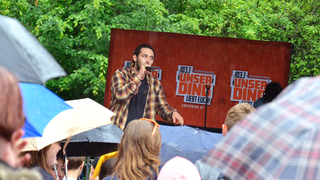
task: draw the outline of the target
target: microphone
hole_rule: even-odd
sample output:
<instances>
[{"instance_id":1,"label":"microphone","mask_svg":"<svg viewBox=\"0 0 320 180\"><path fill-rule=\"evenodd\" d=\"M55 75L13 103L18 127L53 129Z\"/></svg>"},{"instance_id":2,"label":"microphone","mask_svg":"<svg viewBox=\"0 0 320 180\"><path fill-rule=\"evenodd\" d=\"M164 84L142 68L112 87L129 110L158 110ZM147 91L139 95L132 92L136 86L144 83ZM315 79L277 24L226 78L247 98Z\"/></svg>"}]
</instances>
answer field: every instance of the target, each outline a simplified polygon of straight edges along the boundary
<instances>
[{"instance_id":1,"label":"microphone","mask_svg":"<svg viewBox=\"0 0 320 180\"><path fill-rule=\"evenodd\" d=\"M145 67L146 70L150 72L153 72L154 70L154 68L150 67Z\"/></svg>"}]
</instances>

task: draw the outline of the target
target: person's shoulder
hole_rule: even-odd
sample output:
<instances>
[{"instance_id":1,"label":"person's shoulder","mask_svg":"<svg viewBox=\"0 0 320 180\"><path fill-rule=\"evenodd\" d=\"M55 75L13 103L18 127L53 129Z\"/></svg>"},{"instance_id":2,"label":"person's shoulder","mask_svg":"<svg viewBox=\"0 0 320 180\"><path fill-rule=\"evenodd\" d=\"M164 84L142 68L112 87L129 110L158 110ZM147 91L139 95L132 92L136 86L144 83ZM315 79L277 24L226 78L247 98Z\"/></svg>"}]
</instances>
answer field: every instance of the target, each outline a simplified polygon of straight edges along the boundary
<instances>
[{"instance_id":1,"label":"person's shoulder","mask_svg":"<svg viewBox=\"0 0 320 180\"><path fill-rule=\"evenodd\" d=\"M200 160L197 160L194 164L196 168L197 168L202 179L218 179L216 178L220 175L221 171L219 168L212 166L206 163L203 159L198 159Z\"/></svg>"},{"instance_id":2,"label":"person's shoulder","mask_svg":"<svg viewBox=\"0 0 320 180\"><path fill-rule=\"evenodd\" d=\"M115 71L116 72L129 72L130 70L130 68L120 68Z\"/></svg>"},{"instance_id":3,"label":"person's shoulder","mask_svg":"<svg viewBox=\"0 0 320 180\"><path fill-rule=\"evenodd\" d=\"M35 167L31 169L34 170L38 171L41 175L43 179L44 180L55 180L47 171L39 166L35 166Z\"/></svg>"},{"instance_id":4,"label":"person's shoulder","mask_svg":"<svg viewBox=\"0 0 320 180\"><path fill-rule=\"evenodd\" d=\"M160 79L159 81L156 77L152 76L154 75L149 74L149 76L150 82L156 86L161 85Z\"/></svg>"},{"instance_id":5,"label":"person's shoulder","mask_svg":"<svg viewBox=\"0 0 320 180\"><path fill-rule=\"evenodd\" d=\"M116 175L110 175L106 177L101 180L116 180Z\"/></svg>"},{"instance_id":6,"label":"person's shoulder","mask_svg":"<svg viewBox=\"0 0 320 180\"><path fill-rule=\"evenodd\" d=\"M204 166L208 165L203 159L200 159L198 160L193 164L197 167L201 167L199 166L206 165Z\"/></svg>"},{"instance_id":7,"label":"person's shoulder","mask_svg":"<svg viewBox=\"0 0 320 180\"><path fill-rule=\"evenodd\" d=\"M12 169L12 168L4 164L0 163L0 179L7 179L24 180L41 180L42 178L40 173L36 171L25 168L23 168L19 170Z\"/></svg>"},{"instance_id":8,"label":"person's shoulder","mask_svg":"<svg viewBox=\"0 0 320 180\"><path fill-rule=\"evenodd\" d=\"M260 98L253 103L253 107L256 108L257 108L262 105L267 103L262 96L261 98Z\"/></svg>"},{"instance_id":9,"label":"person's shoulder","mask_svg":"<svg viewBox=\"0 0 320 180\"><path fill-rule=\"evenodd\" d=\"M113 76L125 75L125 76L133 74L132 73L131 68L121 68L117 69L114 73Z\"/></svg>"},{"instance_id":10,"label":"person's shoulder","mask_svg":"<svg viewBox=\"0 0 320 180\"><path fill-rule=\"evenodd\" d=\"M212 167L208 164L202 159L198 160L194 163L194 164L196 168L197 168L199 172L203 171L207 171L211 169Z\"/></svg>"}]
</instances>

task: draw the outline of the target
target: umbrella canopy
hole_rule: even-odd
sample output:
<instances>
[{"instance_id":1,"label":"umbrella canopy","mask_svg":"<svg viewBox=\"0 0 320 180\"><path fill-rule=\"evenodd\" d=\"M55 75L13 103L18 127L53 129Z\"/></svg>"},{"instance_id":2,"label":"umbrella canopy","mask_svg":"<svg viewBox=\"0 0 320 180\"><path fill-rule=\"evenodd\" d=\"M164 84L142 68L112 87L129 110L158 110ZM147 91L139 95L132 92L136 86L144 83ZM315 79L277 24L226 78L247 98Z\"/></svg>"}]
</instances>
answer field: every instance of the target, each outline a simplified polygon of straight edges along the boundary
<instances>
[{"instance_id":1,"label":"umbrella canopy","mask_svg":"<svg viewBox=\"0 0 320 180\"><path fill-rule=\"evenodd\" d=\"M19 83L19 85L23 99L23 105L24 113L26 117L25 125L23 129L25 130L24 138L31 137L37 137L42 136L44 130L47 125L55 116L63 111L69 109L73 108L65 102L65 101L55 94L43 86L39 84L25 83Z\"/></svg>"},{"instance_id":2,"label":"umbrella canopy","mask_svg":"<svg viewBox=\"0 0 320 180\"><path fill-rule=\"evenodd\" d=\"M62 76L66 76L66 73L64 71L56 61L50 54L37 40L18 20L1 15L0 16L0 65L4 67L8 70L16 74L20 82L24 82L35 83L43 84L50 79Z\"/></svg>"},{"instance_id":3,"label":"umbrella canopy","mask_svg":"<svg viewBox=\"0 0 320 180\"><path fill-rule=\"evenodd\" d=\"M225 175L231 178L240 180L249 179L309 179L320 179L320 129L320 76L312 78L302 78L287 88L278 96L276 100L258 109L256 112L237 124L215 148L210 151L205 159L209 164L219 167Z\"/></svg>"},{"instance_id":4,"label":"umbrella canopy","mask_svg":"<svg viewBox=\"0 0 320 180\"><path fill-rule=\"evenodd\" d=\"M223 138L222 134L218 133L214 133L203 130L197 128L193 128L188 126L170 126L160 125L160 129L162 140L162 146L160 152L161 163L164 163L173 158L177 156L183 157L189 160L193 163L197 160L202 158L207 152L209 150L217 143Z\"/></svg>"},{"instance_id":5,"label":"umbrella canopy","mask_svg":"<svg viewBox=\"0 0 320 180\"><path fill-rule=\"evenodd\" d=\"M104 125L111 124L110 118L114 115L114 113L101 105L90 99L86 98L72 101L74 109L69 109L62 112L53 118L48 124L45 128L42 137L26 138L29 142L23 151L28 151L39 150L50 144L67 138L72 136Z\"/></svg>"},{"instance_id":6,"label":"umbrella canopy","mask_svg":"<svg viewBox=\"0 0 320 180\"><path fill-rule=\"evenodd\" d=\"M121 141L121 139L123 132L120 128L113 124L103 126L81 133L71 137L71 139L68 144L66 150L69 157L72 156L100 156L117 150L118 145ZM60 144L63 148L64 143Z\"/></svg>"}]
</instances>

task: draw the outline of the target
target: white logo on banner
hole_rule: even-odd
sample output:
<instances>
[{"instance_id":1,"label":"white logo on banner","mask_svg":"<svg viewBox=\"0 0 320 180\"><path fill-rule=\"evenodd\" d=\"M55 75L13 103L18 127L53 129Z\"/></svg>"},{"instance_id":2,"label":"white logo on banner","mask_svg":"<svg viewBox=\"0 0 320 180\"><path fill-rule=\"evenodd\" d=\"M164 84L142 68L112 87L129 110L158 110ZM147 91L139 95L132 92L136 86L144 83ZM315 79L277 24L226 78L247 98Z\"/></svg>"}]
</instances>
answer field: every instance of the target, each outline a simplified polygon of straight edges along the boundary
<instances>
[{"instance_id":1,"label":"white logo on banner","mask_svg":"<svg viewBox=\"0 0 320 180\"><path fill-rule=\"evenodd\" d=\"M161 71L160 67L153 66L151 67L155 70L152 72L151 71L151 75L158 79L160 82L162 75L162 69ZM124 67L122 68L130 68L131 66L131 61L125 61Z\"/></svg>"},{"instance_id":2,"label":"white logo on banner","mask_svg":"<svg viewBox=\"0 0 320 180\"><path fill-rule=\"evenodd\" d=\"M207 103L210 105L212 97L213 88L215 85L216 77L213 72L202 71L194 70L192 66L179 65L178 70L176 74L176 81L177 85L176 90L176 95L183 96L184 96L184 102L188 103L201 104L206 104L206 86L209 86Z\"/></svg>"},{"instance_id":3,"label":"white logo on banner","mask_svg":"<svg viewBox=\"0 0 320 180\"><path fill-rule=\"evenodd\" d=\"M231 91L231 101L237 101L240 103L248 103L252 105L254 101L262 97L266 86L271 81L269 77L253 76L249 76L248 72L247 71L243 71L233 70L233 73L231 77L231 85L230 83Z\"/></svg>"}]
</instances>

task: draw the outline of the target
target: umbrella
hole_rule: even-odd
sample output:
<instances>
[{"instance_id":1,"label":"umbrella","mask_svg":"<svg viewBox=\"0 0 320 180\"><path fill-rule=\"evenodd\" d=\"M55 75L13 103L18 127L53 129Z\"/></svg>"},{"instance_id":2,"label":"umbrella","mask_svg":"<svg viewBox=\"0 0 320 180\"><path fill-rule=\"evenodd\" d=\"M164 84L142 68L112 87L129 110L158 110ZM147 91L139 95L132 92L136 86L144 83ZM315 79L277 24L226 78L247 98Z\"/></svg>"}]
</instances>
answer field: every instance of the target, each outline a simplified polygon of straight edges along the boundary
<instances>
[{"instance_id":1,"label":"umbrella","mask_svg":"<svg viewBox=\"0 0 320 180\"><path fill-rule=\"evenodd\" d=\"M221 169L223 173L231 178L240 180L247 179L320 179L320 107L320 76L312 78L302 78L287 88L278 96L276 100L260 108L256 112L237 124L215 148L210 151L205 159L208 163Z\"/></svg>"},{"instance_id":2,"label":"umbrella","mask_svg":"<svg viewBox=\"0 0 320 180\"><path fill-rule=\"evenodd\" d=\"M68 103L75 109L69 109L64 111L60 113L51 120L45 128L42 137L26 138L29 142L23 151L28 151L39 150L50 144L67 138L72 136L104 125L111 124L110 118L115 114L89 98L74 100Z\"/></svg>"},{"instance_id":3,"label":"umbrella","mask_svg":"<svg viewBox=\"0 0 320 180\"><path fill-rule=\"evenodd\" d=\"M94 179L98 176L99 176L101 169L102 164L109 159L114 158L116 158L117 154L118 156L118 151L113 151L115 152L111 152L107 154L105 154L100 157L98 162L95 168L94 169L94 173L92 179Z\"/></svg>"},{"instance_id":4,"label":"umbrella","mask_svg":"<svg viewBox=\"0 0 320 180\"><path fill-rule=\"evenodd\" d=\"M52 119L58 114L67 109L72 109L72 107L65 102L65 101L55 94L43 86L39 84L25 83L19 83L19 85L23 99L23 107L26 118L24 129L25 133L23 137L25 138L29 137L33 137L42 136L44 129L51 119Z\"/></svg>"},{"instance_id":5,"label":"umbrella","mask_svg":"<svg viewBox=\"0 0 320 180\"><path fill-rule=\"evenodd\" d=\"M66 76L66 73L64 71L56 61L50 54L37 40L18 20L8 17L0 15L0 65L4 67L8 70L16 74L20 82L24 82L44 84L50 79L62 76Z\"/></svg>"},{"instance_id":6,"label":"umbrella","mask_svg":"<svg viewBox=\"0 0 320 180\"><path fill-rule=\"evenodd\" d=\"M72 136L66 149L67 152L69 157L72 156L101 156L110 152L116 151L119 143L121 142L121 139L123 132L120 128L113 124L109 124L109 125L102 126L82 133ZM64 143L61 143L62 147L63 147Z\"/></svg>"},{"instance_id":7,"label":"umbrella","mask_svg":"<svg viewBox=\"0 0 320 180\"><path fill-rule=\"evenodd\" d=\"M203 130L197 128L193 128L188 126L172 126L160 125L160 129L162 140L162 146L160 152L160 156L162 163L164 163L176 156L184 157L189 160L193 163L197 160L202 158L207 152L209 150L217 143L223 138L222 134L218 133L214 133Z\"/></svg>"}]
</instances>

